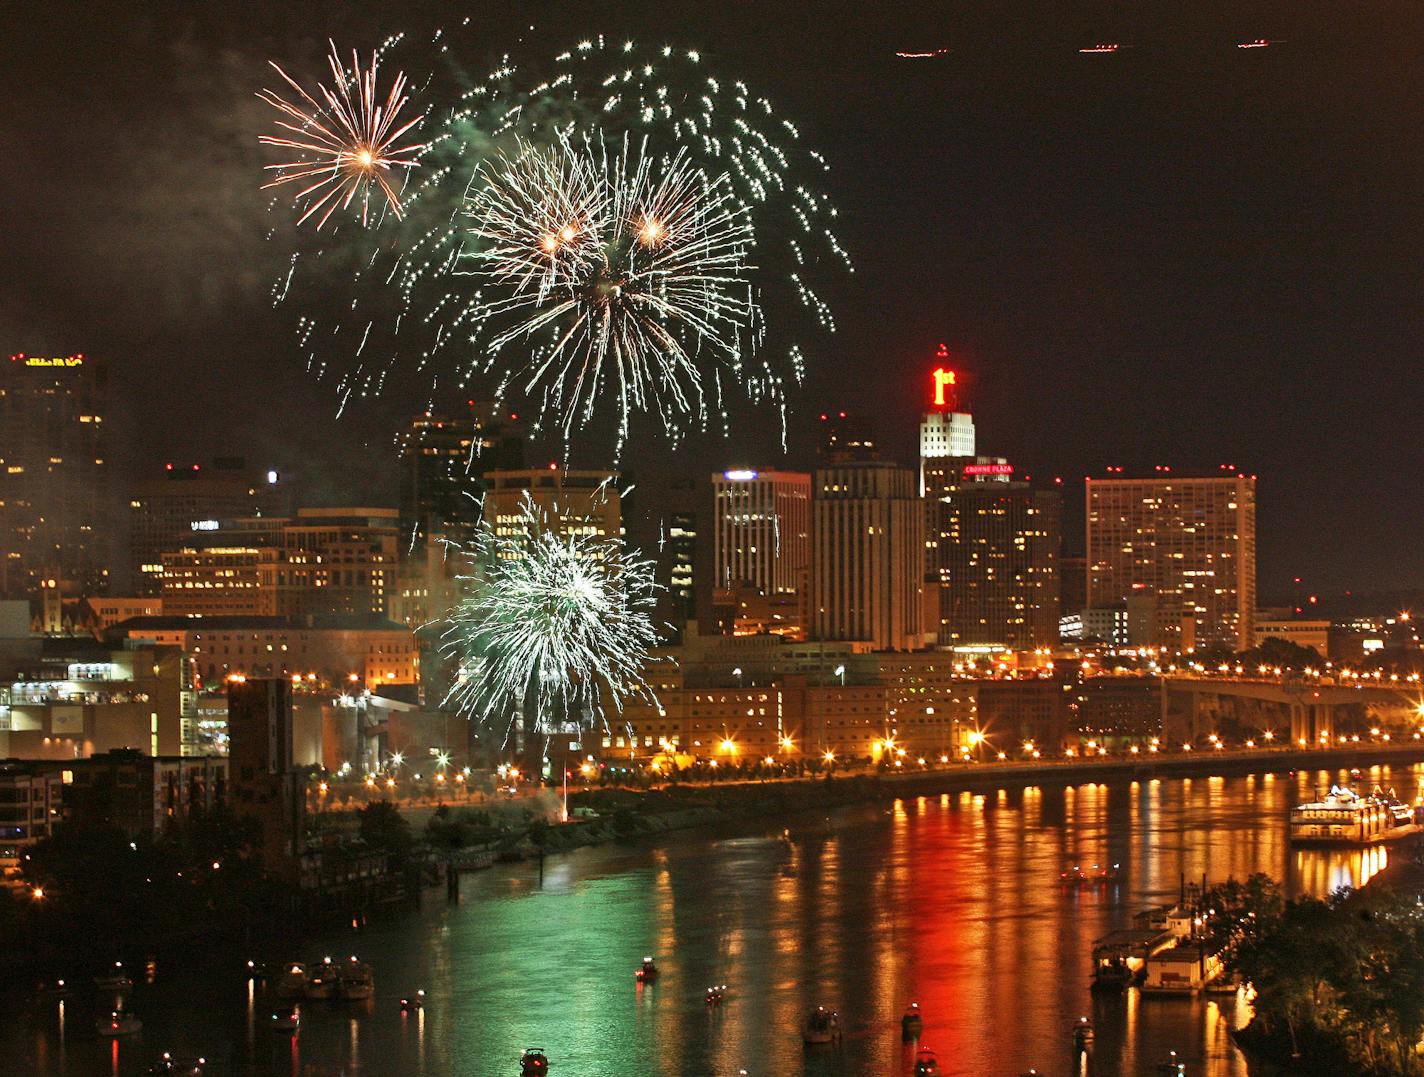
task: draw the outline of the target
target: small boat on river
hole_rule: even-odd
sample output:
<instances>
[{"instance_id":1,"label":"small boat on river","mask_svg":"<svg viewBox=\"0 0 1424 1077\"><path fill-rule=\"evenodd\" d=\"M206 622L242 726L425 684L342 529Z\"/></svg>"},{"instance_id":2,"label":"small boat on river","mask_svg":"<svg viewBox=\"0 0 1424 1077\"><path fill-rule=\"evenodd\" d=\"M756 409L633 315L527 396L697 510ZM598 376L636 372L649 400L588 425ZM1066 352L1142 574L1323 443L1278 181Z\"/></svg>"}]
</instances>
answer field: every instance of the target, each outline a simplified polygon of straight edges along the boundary
<instances>
[{"instance_id":1,"label":"small boat on river","mask_svg":"<svg viewBox=\"0 0 1424 1077\"><path fill-rule=\"evenodd\" d=\"M807 1045L840 1043L842 1032L837 1012L818 1006L806 1016L802 1023L802 1038Z\"/></svg>"}]
</instances>

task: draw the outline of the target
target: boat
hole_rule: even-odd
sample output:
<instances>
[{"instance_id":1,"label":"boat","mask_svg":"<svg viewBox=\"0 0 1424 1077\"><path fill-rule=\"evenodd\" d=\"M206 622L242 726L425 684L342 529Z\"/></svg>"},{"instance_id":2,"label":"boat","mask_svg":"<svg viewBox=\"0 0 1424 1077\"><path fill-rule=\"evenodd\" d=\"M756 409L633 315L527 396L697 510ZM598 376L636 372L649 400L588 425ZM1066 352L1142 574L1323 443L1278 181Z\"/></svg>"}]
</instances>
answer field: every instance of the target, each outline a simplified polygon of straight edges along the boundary
<instances>
[{"instance_id":1,"label":"boat","mask_svg":"<svg viewBox=\"0 0 1424 1077\"><path fill-rule=\"evenodd\" d=\"M802 1022L802 1038L806 1044L828 1044L840 1042L842 1035L838 1014L821 1006L817 1006L815 1010L811 1011Z\"/></svg>"},{"instance_id":2,"label":"boat","mask_svg":"<svg viewBox=\"0 0 1424 1077\"><path fill-rule=\"evenodd\" d=\"M400 999L400 1010L404 1013L422 1009L425 1001L425 991L420 988L414 995Z\"/></svg>"},{"instance_id":3,"label":"boat","mask_svg":"<svg viewBox=\"0 0 1424 1077\"><path fill-rule=\"evenodd\" d=\"M353 956L347 964L341 968L339 979L339 995L344 1000L368 1000L374 995L374 975L370 966Z\"/></svg>"},{"instance_id":4,"label":"boat","mask_svg":"<svg viewBox=\"0 0 1424 1077\"><path fill-rule=\"evenodd\" d=\"M112 969L94 977L95 986L102 991L122 992L133 989L133 982L124 969L122 962L115 961Z\"/></svg>"},{"instance_id":5,"label":"boat","mask_svg":"<svg viewBox=\"0 0 1424 1077\"><path fill-rule=\"evenodd\" d=\"M1349 787L1332 785L1327 795L1318 800L1298 805L1290 811L1290 839L1298 844L1331 844L1364 845L1393 840L1419 833L1421 828L1416 821L1413 809L1386 795L1361 796Z\"/></svg>"},{"instance_id":6,"label":"boat","mask_svg":"<svg viewBox=\"0 0 1424 1077\"><path fill-rule=\"evenodd\" d=\"M1177 1052L1174 1050L1169 1052L1168 1058L1159 1063L1156 1068L1156 1073L1161 1077L1180 1077L1186 1073L1186 1066L1178 1057Z\"/></svg>"},{"instance_id":7,"label":"boat","mask_svg":"<svg viewBox=\"0 0 1424 1077\"><path fill-rule=\"evenodd\" d=\"M279 997L294 998L304 995L307 981L307 970L303 963L293 962L284 966L275 986L276 993Z\"/></svg>"},{"instance_id":8,"label":"boat","mask_svg":"<svg viewBox=\"0 0 1424 1077\"><path fill-rule=\"evenodd\" d=\"M142 1029L142 1022L132 1013L122 1008L111 1010L109 1015L99 1018L96 1022L96 1031L100 1036L119 1037L137 1033Z\"/></svg>"},{"instance_id":9,"label":"boat","mask_svg":"<svg viewBox=\"0 0 1424 1077\"><path fill-rule=\"evenodd\" d=\"M923 1030L923 1018L917 1002L912 1002L901 1018L902 1041L908 1042L918 1039Z\"/></svg>"},{"instance_id":10,"label":"boat","mask_svg":"<svg viewBox=\"0 0 1424 1077\"><path fill-rule=\"evenodd\" d=\"M336 997L341 987L341 970L336 967L330 957L325 957L322 962L309 970L304 987L304 994L307 999L316 1000L330 999Z\"/></svg>"},{"instance_id":11,"label":"boat","mask_svg":"<svg viewBox=\"0 0 1424 1077\"><path fill-rule=\"evenodd\" d=\"M707 1005L712 1006L720 1005L724 998L727 989L727 985L723 984L708 987L705 1000Z\"/></svg>"},{"instance_id":12,"label":"boat","mask_svg":"<svg viewBox=\"0 0 1424 1077\"><path fill-rule=\"evenodd\" d=\"M914 1077L937 1077L941 1071L935 1054L932 1050L922 1047L917 1054L913 1071Z\"/></svg>"},{"instance_id":13,"label":"boat","mask_svg":"<svg viewBox=\"0 0 1424 1077\"><path fill-rule=\"evenodd\" d=\"M154 1075L172 1075L172 1077L203 1077L207 1063L205 1058L178 1059L168 1052L164 1052L162 1056L148 1068L147 1073Z\"/></svg>"},{"instance_id":14,"label":"boat","mask_svg":"<svg viewBox=\"0 0 1424 1077\"><path fill-rule=\"evenodd\" d=\"M1222 973L1224 966L1221 952L1209 951L1200 939L1182 938L1148 957L1146 965L1146 973L1141 990L1146 994L1169 995L1193 995L1202 990Z\"/></svg>"},{"instance_id":15,"label":"boat","mask_svg":"<svg viewBox=\"0 0 1424 1077\"><path fill-rule=\"evenodd\" d=\"M1162 917L1163 927L1148 926L1116 930L1094 941L1092 954L1094 965L1093 990L1120 990L1142 979L1148 958L1171 943L1173 935L1165 926L1165 916Z\"/></svg>"},{"instance_id":16,"label":"boat","mask_svg":"<svg viewBox=\"0 0 1424 1077\"><path fill-rule=\"evenodd\" d=\"M1109 866L1094 864L1089 869L1077 864L1060 874L1060 880L1065 885L1089 886L1104 885L1118 882L1120 878L1120 864L1113 864Z\"/></svg>"},{"instance_id":17,"label":"boat","mask_svg":"<svg viewBox=\"0 0 1424 1077\"><path fill-rule=\"evenodd\" d=\"M651 983L657 979L659 972L651 956L645 956L640 967L635 972L635 978L638 982L645 983Z\"/></svg>"},{"instance_id":18,"label":"boat","mask_svg":"<svg viewBox=\"0 0 1424 1077\"><path fill-rule=\"evenodd\" d=\"M1074 1026L1072 1035L1074 1048L1079 1051L1084 1051L1091 1047L1095 1039L1095 1032L1092 1024L1087 1016L1080 1016L1078 1023Z\"/></svg>"},{"instance_id":19,"label":"boat","mask_svg":"<svg viewBox=\"0 0 1424 1077\"><path fill-rule=\"evenodd\" d=\"M265 963L252 960L246 961L246 969L248 978L254 980L263 980L267 979L269 975L269 971Z\"/></svg>"},{"instance_id":20,"label":"boat","mask_svg":"<svg viewBox=\"0 0 1424 1077\"><path fill-rule=\"evenodd\" d=\"M300 1011L298 1006L288 1006L274 1011L270 1017L270 1026L277 1031L298 1031L300 1024Z\"/></svg>"},{"instance_id":21,"label":"boat","mask_svg":"<svg viewBox=\"0 0 1424 1077\"><path fill-rule=\"evenodd\" d=\"M549 1065L548 1060L543 1049L530 1047L523 1050L521 1057L521 1077L545 1077L549 1071Z\"/></svg>"}]
</instances>

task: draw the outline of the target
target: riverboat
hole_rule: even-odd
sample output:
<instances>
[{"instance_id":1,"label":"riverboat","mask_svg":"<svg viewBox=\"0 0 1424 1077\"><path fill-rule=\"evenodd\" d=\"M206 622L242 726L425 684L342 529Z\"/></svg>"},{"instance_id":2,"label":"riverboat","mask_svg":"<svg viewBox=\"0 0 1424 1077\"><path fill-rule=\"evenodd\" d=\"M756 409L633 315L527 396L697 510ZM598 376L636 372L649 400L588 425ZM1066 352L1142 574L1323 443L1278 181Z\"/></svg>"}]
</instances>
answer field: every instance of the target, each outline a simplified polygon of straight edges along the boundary
<instances>
[{"instance_id":1,"label":"riverboat","mask_svg":"<svg viewBox=\"0 0 1424 1077\"><path fill-rule=\"evenodd\" d=\"M284 966L281 974L275 986L275 992L279 997L288 998L296 998L305 994L307 978L306 966L298 962L293 962Z\"/></svg>"},{"instance_id":2,"label":"riverboat","mask_svg":"<svg viewBox=\"0 0 1424 1077\"><path fill-rule=\"evenodd\" d=\"M342 999L352 1001L370 999L374 993L374 973L369 965L352 956L350 960L341 970L339 980L339 994Z\"/></svg>"},{"instance_id":3,"label":"riverboat","mask_svg":"<svg viewBox=\"0 0 1424 1077\"><path fill-rule=\"evenodd\" d=\"M304 990L305 997L312 1000L321 1000L335 998L339 992L341 985L341 972L332 961L330 957L326 957L318 964L309 970Z\"/></svg>"},{"instance_id":4,"label":"riverboat","mask_svg":"<svg viewBox=\"0 0 1424 1077\"><path fill-rule=\"evenodd\" d=\"M841 1040L842 1034L838 1013L819 1006L808 1014L802 1024L802 1039L807 1044L826 1044L837 1043Z\"/></svg>"},{"instance_id":5,"label":"riverboat","mask_svg":"<svg viewBox=\"0 0 1424 1077\"><path fill-rule=\"evenodd\" d=\"M1328 794L1319 800L1299 805L1290 811L1290 840L1300 844L1327 844L1366 845L1400 839L1420 832L1414 809L1385 794L1361 796L1348 787L1332 786Z\"/></svg>"},{"instance_id":6,"label":"riverboat","mask_svg":"<svg viewBox=\"0 0 1424 1077\"><path fill-rule=\"evenodd\" d=\"M124 992L133 989L133 982L124 969L122 962L115 961L112 969L95 977L94 982L97 988L102 991L115 992Z\"/></svg>"},{"instance_id":7,"label":"riverboat","mask_svg":"<svg viewBox=\"0 0 1424 1077\"><path fill-rule=\"evenodd\" d=\"M1146 994L1173 995L1195 995L1223 973L1224 964L1221 953L1208 950L1202 942L1184 938L1176 940L1174 944L1154 953L1147 958L1142 990Z\"/></svg>"},{"instance_id":8,"label":"riverboat","mask_svg":"<svg viewBox=\"0 0 1424 1077\"><path fill-rule=\"evenodd\" d=\"M99 1018L96 1024L97 1035L111 1037L121 1037L139 1032L142 1028L142 1021L130 1012L120 1008L112 1011L109 1015Z\"/></svg>"},{"instance_id":9,"label":"riverboat","mask_svg":"<svg viewBox=\"0 0 1424 1077\"><path fill-rule=\"evenodd\" d=\"M1153 954L1170 945L1174 940L1174 935L1164 927L1121 928L1093 942L1094 989L1120 989L1140 981L1145 974L1147 960Z\"/></svg>"}]
</instances>

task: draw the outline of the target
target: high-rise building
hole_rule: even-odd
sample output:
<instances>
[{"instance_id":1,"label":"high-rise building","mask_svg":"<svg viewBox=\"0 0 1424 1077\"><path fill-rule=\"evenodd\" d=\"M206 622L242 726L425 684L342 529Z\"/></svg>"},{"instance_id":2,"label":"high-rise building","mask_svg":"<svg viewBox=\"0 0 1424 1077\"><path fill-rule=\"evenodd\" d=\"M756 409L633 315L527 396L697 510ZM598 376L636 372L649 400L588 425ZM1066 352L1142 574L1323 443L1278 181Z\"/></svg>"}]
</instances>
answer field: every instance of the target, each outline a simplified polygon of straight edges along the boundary
<instances>
[{"instance_id":1,"label":"high-rise building","mask_svg":"<svg viewBox=\"0 0 1424 1077\"><path fill-rule=\"evenodd\" d=\"M149 596L161 594L163 578L162 555L192 544L194 534L219 530L227 520L286 514L286 487L277 469L250 469L242 458L216 458L210 465L166 463L160 473L135 483L129 502L130 587L134 595Z\"/></svg>"},{"instance_id":2,"label":"high-rise building","mask_svg":"<svg viewBox=\"0 0 1424 1077\"><path fill-rule=\"evenodd\" d=\"M1239 474L1207 477L1179 477L1163 471L1153 478L1088 479L1086 486L1087 541L1089 606L1103 606L1149 596L1156 602L1153 644L1186 651L1212 645L1225 645L1239 651L1252 647L1256 588L1256 515L1255 478Z\"/></svg>"},{"instance_id":3,"label":"high-rise building","mask_svg":"<svg viewBox=\"0 0 1424 1077\"><path fill-rule=\"evenodd\" d=\"M304 508L294 518L263 518L228 521L215 529L196 532L187 546L163 554L163 610L170 616L211 615L277 616L299 618L331 614L386 616L394 600L398 539L396 510L383 508Z\"/></svg>"},{"instance_id":4,"label":"high-rise building","mask_svg":"<svg viewBox=\"0 0 1424 1077\"><path fill-rule=\"evenodd\" d=\"M484 480L487 486L484 502L484 518L498 535L511 535L524 528L522 507L527 497L545 524L561 535L576 533L618 538L623 534L619 473L595 470L566 470L552 465L546 469L504 470L486 472Z\"/></svg>"},{"instance_id":5,"label":"high-rise building","mask_svg":"<svg viewBox=\"0 0 1424 1077\"><path fill-rule=\"evenodd\" d=\"M874 461L880 459L874 426L868 419L844 411L821 413L819 430L820 442L818 454L822 464L834 464Z\"/></svg>"},{"instance_id":6,"label":"high-rise building","mask_svg":"<svg viewBox=\"0 0 1424 1077\"><path fill-rule=\"evenodd\" d=\"M295 765L292 690L286 678L255 680L236 678L228 684L228 716L229 738L228 784L229 801L235 813L255 819L261 825L263 865L273 874L295 875L304 831L305 802L301 790L301 776Z\"/></svg>"},{"instance_id":7,"label":"high-rise building","mask_svg":"<svg viewBox=\"0 0 1424 1077\"><path fill-rule=\"evenodd\" d=\"M107 588L112 550L108 508L109 486L105 430L106 372L103 364L88 355L35 356L20 353L0 364L0 596L33 599L43 588L73 596L101 593Z\"/></svg>"},{"instance_id":8,"label":"high-rise building","mask_svg":"<svg viewBox=\"0 0 1424 1077\"><path fill-rule=\"evenodd\" d=\"M960 481L962 466L975 460L976 448L975 426L971 414L960 410L959 377L958 372L948 368L949 354L946 346L941 344L936 354L938 365L931 375L931 390L929 406L922 418L919 435L920 457L920 477L919 488L922 495L931 496Z\"/></svg>"},{"instance_id":9,"label":"high-rise building","mask_svg":"<svg viewBox=\"0 0 1424 1077\"><path fill-rule=\"evenodd\" d=\"M913 471L887 462L854 464L816 470L814 478L811 581L811 625L813 639L866 641L883 650L913 650L923 645L921 594L924 576L924 511Z\"/></svg>"},{"instance_id":10,"label":"high-rise building","mask_svg":"<svg viewBox=\"0 0 1424 1077\"><path fill-rule=\"evenodd\" d=\"M487 487L485 475L493 470L519 470L525 467L523 430L514 413L499 413L493 405L470 401L465 409L448 413L426 412L412 420L401 438L399 503L402 549L418 554L431 538L439 537L462 543L469 541L482 516L480 499Z\"/></svg>"},{"instance_id":11,"label":"high-rise building","mask_svg":"<svg viewBox=\"0 0 1424 1077\"><path fill-rule=\"evenodd\" d=\"M938 638L941 646L1002 645L1020 651L1057 643L1060 603L1058 569L1060 541L1061 498L1057 490L1037 490L1026 483L966 482L930 502L929 578L938 584L939 603Z\"/></svg>"},{"instance_id":12,"label":"high-rise building","mask_svg":"<svg viewBox=\"0 0 1424 1077\"><path fill-rule=\"evenodd\" d=\"M1061 615L1066 617L1086 608L1088 603L1087 575L1087 558L1078 556L1065 556L1060 558L1060 607Z\"/></svg>"},{"instance_id":13,"label":"high-rise building","mask_svg":"<svg viewBox=\"0 0 1424 1077\"><path fill-rule=\"evenodd\" d=\"M724 591L744 587L769 597L795 595L804 597L810 553L811 507L811 476L805 472L730 470L712 475L713 511L714 588Z\"/></svg>"}]
</instances>

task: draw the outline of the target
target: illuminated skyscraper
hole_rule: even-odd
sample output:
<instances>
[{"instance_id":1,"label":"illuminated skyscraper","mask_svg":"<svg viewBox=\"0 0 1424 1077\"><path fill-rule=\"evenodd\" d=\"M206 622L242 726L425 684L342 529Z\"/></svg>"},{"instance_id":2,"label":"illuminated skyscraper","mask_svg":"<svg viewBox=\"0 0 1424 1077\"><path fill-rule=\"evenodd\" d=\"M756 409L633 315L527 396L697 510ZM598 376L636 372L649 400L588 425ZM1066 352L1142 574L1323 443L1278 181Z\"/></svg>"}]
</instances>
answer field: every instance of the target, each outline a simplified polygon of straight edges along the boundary
<instances>
[{"instance_id":1,"label":"illuminated skyscraper","mask_svg":"<svg viewBox=\"0 0 1424 1077\"><path fill-rule=\"evenodd\" d=\"M913 471L888 462L853 464L816 470L814 479L811 572L812 596L810 620L814 639L868 641L883 650L915 650L924 644L921 597L924 574L924 510Z\"/></svg>"},{"instance_id":2,"label":"illuminated skyscraper","mask_svg":"<svg viewBox=\"0 0 1424 1077\"><path fill-rule=\"evenodd\" d=\"M286 485L277 469L249 469L242 458L219 458L210 465L166 463L158 474L135 483L129 502L130 590L135 595L158 595L162 589L162 555L191 545L195 534L218 530L225 521L262 516L284 516L289 510Z\"/></svg>"},{"instance_id":3,"label":"illuminated skyscraper","mask_svg":"<svg viewBox=\"0 0 1424 1077\"><path fill-rule=\"evenodd\" d=\"M810 551L811 475L802 472L732 470L712 475L714 507L714 588L724 591L746 588L765 596L803 595Z\"/></svg>"},{"instance_id":4,"label":"illuminated skyscraper","mask_svg":"<svg viewBox=\"0 0 1424 1077\"><path fill-rule=\"evenodd\" d=\"M469 540L481 517L479 496L486 490L485 473L495 470L519 470L525 467L523 430L514 414L498 414L493 405L470 402L464 410L448 413L427 412L415 418L403 434L400 447L400 515L403 549L418 557L432 537L443 537L462 543Z\"/></svg>"},{"instance_id":5,"label":"illuminated skyscraper","mask_svg":"<svg viewBox=\"0 0 1424 1077\"><path fill-rule=\"evenodd\" d=\"M930 502L930 579L939 584L939 641L942 646L1001 645L1020 650L1054 645L1058 640L1060 590L1059 569L1061 497L1057 490L1035 490L1026 483L966 482Z\"/></svg>"},{"instance_id":6,"label":"illuminated skyscraper","mask_svg":"<svg viewBox=\"0 0 1424 1077\"><path fill-rule=\"evenodd\" d=\"M484 503L484 519L493 526L497 534L510 534L524 527L521 505L527 495L545 521L558 534L577 532L617 538L623 535L619 473L598 470L568 470L551 466L544 469L488 471L483 478L487 488Z\"/></svg>"},{"instance_id":7,"label":"illuminated skyscraper","mask_svg":"<svg viewBox=\"0 0 1424 1077\"><path fill-rule=\"evenodd\" d=\"M1256 583L1256 511L1255 478L1242 475L1191 478L1173 476L1164 470L1152 478L1089 479L1086 484L1087 542L1089 605L1096 607L1149 596L1155 601L1155 630L1149 634L1154 644L1187 651L1215 644L1242 651L1252 646Z\"/></svg>"},{"instance_id":8,"label":"illuminated skyscraper","mask_svg":"<svg viewBox=\"0 0 1424 1077\"><path fill-rule=\"evenodd\" d=\"M946 345L941 344L936 354L938 365L931 375L931 387L928 410L924 413L920 428L920 494L931 497L961 480L961 467L974 461L976 450L975 428L971 414L960 410L959 373L948 367L949 355Z\"/></svg>"},{"instance_id":9,"label":"illuminated skyscraper","mask_svg":"<svg viewBox=\"0 0 1424 1077\"><path fill-rule=\"evenodd\" d=\"M880 459L874 425L864 417L842 411L824 413L820 415L818 456L823 465L874 461Z\"/></svg>"},{"instance_id":10,"label":"illuminated skyscraper","mask_svg":"<svg viewBox=\"0 0 1424 1077\"><path fill-rule=\"evenodd\" d=\"M71 595L97 594L107 590L112 537L108 510L109 484L104 420L106 373L102 363L82 354L62 356L32 356L20 353L0 364L0 595L15 598L32 598L43 588Z\"/></svg>"}]
</instances>

